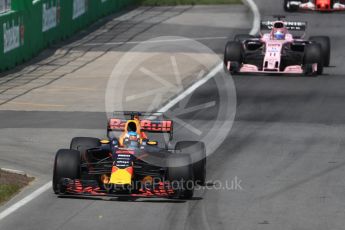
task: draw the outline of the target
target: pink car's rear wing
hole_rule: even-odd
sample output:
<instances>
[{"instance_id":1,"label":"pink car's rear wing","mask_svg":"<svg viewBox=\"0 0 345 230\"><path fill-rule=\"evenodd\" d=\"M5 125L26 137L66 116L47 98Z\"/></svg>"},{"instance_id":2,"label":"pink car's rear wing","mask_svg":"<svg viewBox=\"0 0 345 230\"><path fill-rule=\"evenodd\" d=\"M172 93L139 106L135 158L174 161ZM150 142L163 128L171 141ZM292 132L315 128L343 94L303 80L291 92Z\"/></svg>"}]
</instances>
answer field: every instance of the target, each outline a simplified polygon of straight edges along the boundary
<instances>
[{"instance_id":1,"label":"pink car's rear wing","mask_svg":"<svg viewBox=\"0 0 345 230\"><path fill-rule=\"evenodd\" d=\"M286 29L290 31L302 31L302 32L306 31L308 23L307 22L291 21L282 21L282 23L284 23ZM267 20L265 21L261 21L261 31L273 30L273 25L278 21L273 21Z\"/></svg>"}]
</instances>

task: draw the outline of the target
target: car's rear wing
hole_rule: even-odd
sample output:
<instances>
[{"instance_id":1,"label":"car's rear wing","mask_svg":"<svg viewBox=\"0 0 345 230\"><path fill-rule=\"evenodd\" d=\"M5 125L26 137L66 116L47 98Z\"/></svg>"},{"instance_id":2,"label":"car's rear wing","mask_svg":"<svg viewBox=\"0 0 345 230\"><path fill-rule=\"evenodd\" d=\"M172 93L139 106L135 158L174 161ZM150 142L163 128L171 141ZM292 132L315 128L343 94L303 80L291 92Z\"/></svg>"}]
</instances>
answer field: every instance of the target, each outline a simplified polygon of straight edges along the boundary
<instances>
[{"instance_id":1,"label":"car's rear wing","mask_svg":"<svg viewBox=\"0 0 345 230\"><path fill-rule=\"evenodd\" d=\"M165 119L162 113L132 112L114 112L114 117L109 119L107 128L108 132L115 131L124 131L127 121L136 119L140 120L141 131L155 133L169 133L171 140L173 136L173 121Z\"/></svg>"},{"instance_id":2,"label":"car's rear wing","mask_svg":"<svg viewBox=\"0 0 345 230\"><path fill-rule=\"evenodd\" d=\"M308 22L294 21L286 21L284 22L283 22L286 28L290 31L298 31L305 32L307 29ZM264 20L266 21L261 21L261 31L268 30L272 30L273 28L274 23L278 22L276 21Z\"/></svg>"},{"instance_id":3,"label":"car's rear wing","mask_svg":"<svg viewBox=\"0 0 345 230\"><path fill-rule=\"evenodd\" d=\"M151 119L162 120L164 119L164 114L159 112L147 112L129 111L115 111L112 116L118 118L130 120L132 120L136 117L139 117L143 119L147 118Z\"/></svg>"}]
</instances>

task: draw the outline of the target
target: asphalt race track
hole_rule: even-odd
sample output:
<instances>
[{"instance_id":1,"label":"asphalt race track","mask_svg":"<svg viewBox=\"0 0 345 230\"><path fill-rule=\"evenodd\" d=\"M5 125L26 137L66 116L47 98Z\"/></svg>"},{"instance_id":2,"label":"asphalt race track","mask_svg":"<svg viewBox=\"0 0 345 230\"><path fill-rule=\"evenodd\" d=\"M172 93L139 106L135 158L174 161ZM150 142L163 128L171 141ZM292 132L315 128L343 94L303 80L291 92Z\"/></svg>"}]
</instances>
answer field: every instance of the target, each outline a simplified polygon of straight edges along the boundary
<instances>
[{"instance_id":1,"label":"asphalt race track","mask_svg":"<svg viewBox=\"0 0 345 230\"><path fill-rule=\"evenodd\" d=\"M295 13L290 15L294 20L309 21L309 35L330 35L332 42L331 68L325 68L325 75L317 77L258 76L233 76L237 94L237 108L235 121L231 131L223 143L208 159L208 180L215 184L209 188L197 191L195 199L181 202L169 200L140 200L133 202L74 199L58 199L50 189L31 202L0 221L0 230L21 229L211 229L278 229L287 230L294 229L319 230L344 228L345 202L345 155L343 151L345 146L344 71L345 51L344 47L345 27L343 22L344 14ZM39 178L33 188L27 188L28 192L49 181L51 177L54 152L57 148L66 147L71 137L79 135L96 136L104 136L104 124L106 117L101 111L26 111L1 109L0 114L0 140L2 148L0 152L0 166L6 167L20 168ZM251 20L248 15L248 23L240 27L221 27L224 22L220 21L218 27L202 26L165 24L154 20L155 24L134 36L137 41L168 34L189 37L231 37L236 33L244 33L250 30ZM181 103L192 107L215 100L215 108L189 112L180 118L204 131L208 129L204 122L210 120L224 103L219 97L226 89L217 87L216 80L210 80ZM275 0L256 0L263 17L275 14L284 14L282 4ZM227 39L212 39L202 42L221 56ZM187 130L178 124L176 136L181 140L189 135ZM194 10L176 7L174 11ZM120 47L121 51L132 48L127 45ZM208 8L196 9L204 12L206 17ZM229 186L236 181L241 185L236 187ZM216 188L220 183L229 187ZM151 13L156 9L147 9L146 13ZM169 17L176 17L181 14L169 15ZM24 84L19 80L12 83ZM101 37L108 37L106 32ZM220 132L228 133L220 128ZM189 13L187 18L194 15Z\"/></svg>"}]
</instances>

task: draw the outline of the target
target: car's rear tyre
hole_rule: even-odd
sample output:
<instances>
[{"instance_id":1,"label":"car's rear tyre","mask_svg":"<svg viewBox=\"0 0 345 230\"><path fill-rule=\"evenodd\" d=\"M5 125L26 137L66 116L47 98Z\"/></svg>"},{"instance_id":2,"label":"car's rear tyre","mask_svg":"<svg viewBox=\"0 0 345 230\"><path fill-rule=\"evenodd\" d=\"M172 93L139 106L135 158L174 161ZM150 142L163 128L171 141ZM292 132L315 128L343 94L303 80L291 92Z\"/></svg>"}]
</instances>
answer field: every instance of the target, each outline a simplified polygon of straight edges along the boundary
<instances>
[{"instance_id":1,"label":"car's rear tyre","mask_svg":"<svg viewBox=\"0 0 345 230\"><path fill-rule=\"evenodd\" d=\"M191 160L190 156L186 155L175 155L177 154L169 156L167 160L168 160L167 164L168 164L167 178L176 194L171 197L182 199L189 199L193 197L194 191L194 184L193 169L191 164Z\"/></svg>"},{"instance_id":2,"label":"car's rear tyre","mask_svg":"<svg viewBox=\"0 0 345 230\"><path fill-rule=\"evenodd\" d=\"M195 184L201 185L205 185L206 181L206 150L205 145L203 142L193 141L180 141L182 142L177 142L175 146L175 152L181 154L188 154L191 158L193 165L193 171Z\"/></svg>"},{"instance_id":3,"label":"car's rear tyre","mask_svg":"<svg viewBox=\"0 0 345 230\"><path fill-rule=\"evenodd\" d=\"M284 0L284 10L287 12L293 12L297 11L299 7L295 5L290 5L291 0Z\"/></svg>"},{"instance_id":4,"label":"car's rear tyre","mask_svg":"<svg viewBox=\"0 0 345 230\"><path fill-rule=\"evenodd\" d=\"M303 62L305 69L306 75L311 75L311 65L317 63L318 67L317 70L317 74L320 75L323 73L323 62L321 46L319 44L315 43L311 44L306 45L305 49Z\"/></svg>"},{"instance_id":5,"label":"car's rear tyre","mask_svg":"<svg viewBox=\"0 0 345 230\"><path fill-rule=\"evenodd\" d=\"M239 41L231 41L227 43L226 46L224 53L224 64L230 72L234 74L238 72L241 64L242 64L243 60L243 46L241 42ZM230 68L228 68L228 64L229 62L231 63Z\"/></svg>"},{"instance_id":6,"label":"car's rear tyre","mask_svg":"<svg viewBox=\"0 0 345 230\"><path fill-rule=\"evenodd\" d=\"M77 137L73 138L70 145L70 149L79 151L81 155L83 161L86 161L87 157L86 154L86 150L99 147L101 144L100 139L96 138L88 137Z\"/></svg>"},{"instance_id":7,"label":"car's rear tyre","mask_svg":"<svg viewBox=\"0 0 345 230\"><path fill-rule=\"evenodd\" d=\"M76 179L80 179L80 152L75 150L62 149L57 152L55 159L53 173L53 179L52 183L53 189L56 194L63 192L62 188L60 188L60 183L63 178L68 178L73 180Z\"/></svg>"},{"instance_id":8,"label":"car's rear tyre","mask_svg":"<svg viewBox=\"0 0 345 230\"><path fill-rule=\"evenodd\" d=\"M323 63L325 67L329 67L330 63L331 51L331 42L329 37L325 36L312 36L314 37L310 37L310 41L315 42L321 45L322 54L323 58Z\"/></svg>"}]
</instances>

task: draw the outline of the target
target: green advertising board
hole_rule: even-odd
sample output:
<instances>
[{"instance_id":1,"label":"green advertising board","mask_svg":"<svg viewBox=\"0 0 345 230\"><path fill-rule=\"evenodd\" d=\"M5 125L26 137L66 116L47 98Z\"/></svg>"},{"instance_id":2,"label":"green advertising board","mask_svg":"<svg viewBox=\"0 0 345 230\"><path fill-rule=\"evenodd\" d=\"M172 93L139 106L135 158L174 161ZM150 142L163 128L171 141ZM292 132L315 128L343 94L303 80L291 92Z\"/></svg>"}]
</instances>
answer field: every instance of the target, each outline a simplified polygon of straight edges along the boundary
<instances>
[{"instance_id":1,"label":"green advertising board","mask_svg":"<svg viewBox=\"0 0 345 230\"><path fill-rule=\"evenodd\" d=\"M43 49L51 44L67 38L78 31L88 26L99 19L109 14L120 11L125 7L135 4L136 0L12 0L12 10L0 14L0 72L12 68L16 65L28 60L39 53Z\"/></svg>"}]
</instances>

